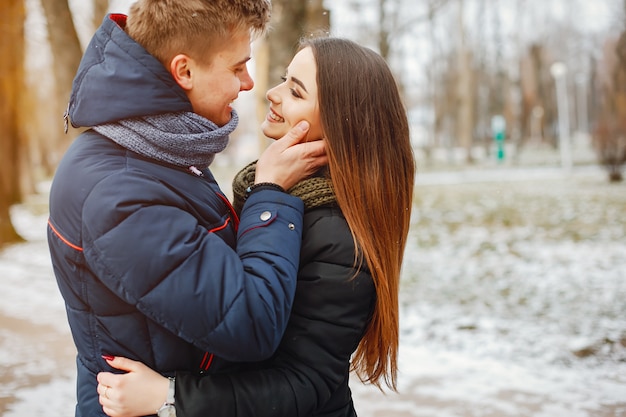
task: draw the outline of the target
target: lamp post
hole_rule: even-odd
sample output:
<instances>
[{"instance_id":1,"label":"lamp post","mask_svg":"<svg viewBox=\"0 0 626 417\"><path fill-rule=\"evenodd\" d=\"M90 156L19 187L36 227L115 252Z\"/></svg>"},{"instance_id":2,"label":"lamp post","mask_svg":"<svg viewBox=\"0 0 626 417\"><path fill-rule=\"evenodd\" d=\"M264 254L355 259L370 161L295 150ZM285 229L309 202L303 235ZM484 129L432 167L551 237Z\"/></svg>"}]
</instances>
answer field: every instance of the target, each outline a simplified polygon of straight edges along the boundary
<instances>
[{"instance_id":1,"label":"lamp post","mask_svg":"<svg viewBox=\"0 0 626 417\"><path fill-rule=\"evenodd\" d=\"M557 107L559 127L559 146L561 158L561 165L567 172L571 171L572 165L572 161L569 128L569 116L568 101L566 83L567 67L562 62L555 62L550 69L552 75L555 80L557 97Z\"/></svg>"}]
</instances>

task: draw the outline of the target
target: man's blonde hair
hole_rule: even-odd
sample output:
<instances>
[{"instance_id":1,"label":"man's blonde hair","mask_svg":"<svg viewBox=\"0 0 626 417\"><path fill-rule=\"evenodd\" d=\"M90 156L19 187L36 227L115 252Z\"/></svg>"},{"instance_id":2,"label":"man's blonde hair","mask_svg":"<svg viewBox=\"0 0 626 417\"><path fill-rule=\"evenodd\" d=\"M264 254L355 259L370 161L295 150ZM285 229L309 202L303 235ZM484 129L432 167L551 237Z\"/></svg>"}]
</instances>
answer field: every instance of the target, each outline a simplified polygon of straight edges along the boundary
<instances>
[{"instance_id":1,"label":"man's blonde hair","mask_svg":"<svg viewBox=\"0 0 626 417\"><path fill-rule=\"evenodd\" d=\"M209 52L225 45L233 35L248 31L253 39L263 35L266 30L270 18L271 6L269 0L138 0L130 7L126 28L128 34L167 67L173 57L179 54L184 54L203 62Z\"/></svg>"}]
</instances>

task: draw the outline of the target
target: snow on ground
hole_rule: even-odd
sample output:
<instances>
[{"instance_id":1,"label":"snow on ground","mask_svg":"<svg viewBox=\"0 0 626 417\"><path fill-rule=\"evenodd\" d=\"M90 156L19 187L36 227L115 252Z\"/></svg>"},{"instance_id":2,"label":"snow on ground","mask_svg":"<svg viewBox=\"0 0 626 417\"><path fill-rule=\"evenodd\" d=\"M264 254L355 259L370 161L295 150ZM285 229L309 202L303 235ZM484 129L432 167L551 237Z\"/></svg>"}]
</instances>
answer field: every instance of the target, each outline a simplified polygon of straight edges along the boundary
<instances>
[{"instance_id":1,"label":"snow on ground","mask_svg":"<svg viewBox=\"0 0 626 417\"><path fill-rule=\"evenodd\" d=\"M462 416L626 416L626 185L607 184L604 172L589 168L569 177L556 169L494 170L422 175L417 191L417 204L404 271L401 324L400 393L382 396L370 388L354 385L356 403L361 417Z\"/></svg>"},{"instance_id":2,"label":"snow on ground","mask_svg":"<svg viewBox=\"0 0 626 417\"><path fill-rule=\"evenodd\" d=\"M412 229L403 272L399 392L382 394L374 388L352 381L356 407L360 417L465 417L484 416L583 417L626 416L626 184L607 184L604 173L596 169L577 169L570 177L555 169L494 169L419 174ZM0 251L0 280L4 299L0 306L0 415L8 417L73 415L74 381L74 352L62 302L53 277L45 240L45 192L13 211L14 224L27 241Z\"/></svg>"}]
</instances>

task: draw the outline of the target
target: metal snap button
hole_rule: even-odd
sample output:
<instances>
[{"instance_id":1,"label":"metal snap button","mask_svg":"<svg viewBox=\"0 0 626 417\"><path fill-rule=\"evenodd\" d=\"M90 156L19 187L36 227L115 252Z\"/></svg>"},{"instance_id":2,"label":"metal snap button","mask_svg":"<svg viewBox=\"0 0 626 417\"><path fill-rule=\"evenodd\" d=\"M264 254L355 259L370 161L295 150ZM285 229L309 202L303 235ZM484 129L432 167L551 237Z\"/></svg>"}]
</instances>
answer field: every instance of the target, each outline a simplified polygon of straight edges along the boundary
<instances>
[{"instance_id":1,"label":"metal snap button","mask_svg":"<svg viewBox=\"0 0 626 417\"><path fill-rule=\"evenodd\" d=\"M290 231L291 229L292 231L295 230L295 225L293 223L289 223L288 227Z\"/></svg>"},{"instance_id":2,"label":"metal snap button","mask_svg":"<svg viewBox=\"0 0 626 417\"><path fill-rule=\"evenodd\" d=\"M270 212L268 211L263 211L260 216L260 220L264 221L268 221L271 217L272 216Z\"/></svg>"}]
</instances>

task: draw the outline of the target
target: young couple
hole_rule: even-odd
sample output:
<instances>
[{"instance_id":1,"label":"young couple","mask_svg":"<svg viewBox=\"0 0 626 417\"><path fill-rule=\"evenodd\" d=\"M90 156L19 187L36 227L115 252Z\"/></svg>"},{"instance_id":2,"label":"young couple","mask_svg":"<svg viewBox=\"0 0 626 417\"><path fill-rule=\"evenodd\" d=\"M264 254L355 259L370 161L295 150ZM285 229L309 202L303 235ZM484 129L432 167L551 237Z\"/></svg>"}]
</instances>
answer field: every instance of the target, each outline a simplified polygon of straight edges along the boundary
<instances>
[{"instance_id":1,"label":"young couple","mask_svg":"<svg viewBox=\"0 0 626 417\"><path fill-rule=\"evenodd\" d=\"M305 40L287 68L284 82L268 91L269 112L261 127L265 135L276 140L257 160L238 173L233 181L234 205L223 196L208 167L215 154L223 150L238 118L230 103L254 84L247 71L251 40L265 31L269 16L269 2L257 0L138 0L127 15L109 15L92 39L75 79L68 114L73 125L90 127L69 149L57 171L51 191L48 236L53 265L78 352L77 416L137 416L157 413L161 416L356 416L347 380L352 369L365 381L395 389L398 340L398 287L411 210L415 166L410 144L406 114L392 74L381 56L348 40L321 38Z\"/></svg>"}]
</instances>

